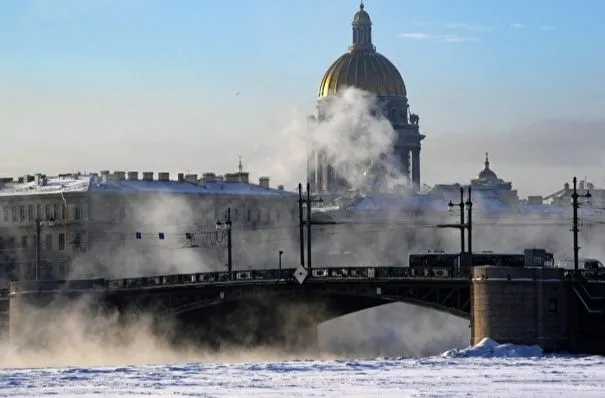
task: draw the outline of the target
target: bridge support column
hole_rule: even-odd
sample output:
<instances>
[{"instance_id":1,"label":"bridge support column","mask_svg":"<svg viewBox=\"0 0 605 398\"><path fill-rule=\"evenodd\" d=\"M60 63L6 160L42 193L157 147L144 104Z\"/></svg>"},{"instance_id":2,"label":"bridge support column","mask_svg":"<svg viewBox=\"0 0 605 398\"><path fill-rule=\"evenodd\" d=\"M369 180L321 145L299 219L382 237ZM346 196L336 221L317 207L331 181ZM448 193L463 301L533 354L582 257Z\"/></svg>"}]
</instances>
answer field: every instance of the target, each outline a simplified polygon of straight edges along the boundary
<instances>
[{"instance_id":1,"label":"bridge support column","mask_svg":"<svg viewBox=\"0 0 605 398\"><path fill-rule=\"evenodd\" d=\"M472 288L472 345L478 344L483 338L488 337L500 343L508 343L528 345L538 345L546 351L565 349L568 342L568 326L569 306L568 291L565 283L563 270L554 268L481 267L473 268Z\"/></svg>"}]
</instances>

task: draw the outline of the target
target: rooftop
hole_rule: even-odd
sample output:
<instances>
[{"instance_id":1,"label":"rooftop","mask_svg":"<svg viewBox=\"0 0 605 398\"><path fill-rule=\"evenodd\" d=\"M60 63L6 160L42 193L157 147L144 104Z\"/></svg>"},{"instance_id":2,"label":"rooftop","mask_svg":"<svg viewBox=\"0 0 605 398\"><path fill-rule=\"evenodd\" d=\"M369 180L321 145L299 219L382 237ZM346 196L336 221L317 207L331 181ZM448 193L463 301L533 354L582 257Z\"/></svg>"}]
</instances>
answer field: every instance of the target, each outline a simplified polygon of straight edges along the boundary
<instances>
[{"instance_id":1,"label":"rooftop","mask_svg":"<svg viewBox=\"0 0 605 398\"><path fill-rule=\"evenodd\" d=\"M143 172L141 180L138 172L102 171L100 174L94 173L88 174L74 173L48 177L43 174L29 175L17 178L0 178L0 196L41 195L80 192L119 193L164 193L206 195L293 196L297 194L285 190L281 185L276 188L269 186L269 177L260 177L258 183L249 182L249 173L241 171L234 173L227 173L223 175L217 175L213 173L204 173L201 178L194 174L187 174L179 173L176 180L170 178L170 174L163 172Z\"/></svg>"}]
</instances>

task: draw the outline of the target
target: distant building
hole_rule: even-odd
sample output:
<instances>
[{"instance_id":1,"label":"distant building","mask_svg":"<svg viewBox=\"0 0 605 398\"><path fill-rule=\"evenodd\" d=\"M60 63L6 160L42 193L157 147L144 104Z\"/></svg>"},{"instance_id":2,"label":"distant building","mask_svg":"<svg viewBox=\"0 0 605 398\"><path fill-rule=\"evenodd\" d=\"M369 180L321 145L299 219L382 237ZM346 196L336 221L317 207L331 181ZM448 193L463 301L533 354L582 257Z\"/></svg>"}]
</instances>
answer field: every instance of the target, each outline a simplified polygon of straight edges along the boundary
<instances>
[{"instance_id":1,"label":"distant building","mask_svg":"<svg viewBox=\"0 0 605 398\"><path fill-rule=\"evenodd\" d=\"M410 112L405 84L401 75L395 66L384 56L377 52L372 40L372 24L369 14L365 11L363 1L353 18L352 27L353 41L347 52L338 58L326 71L320 83L317 105L318 111L317 117L311 117L311 122L323 123L331 116L325 113L335 95L350 87L356 87L376 96L378 107L377 112L382 112L390 122L397 135L390 152L379 156L389 158L402 176L406 176L417 189L420 185L420 156L421 142L425 136L419 133L419 116ZM340 169L326 148L321 148L311 142L308 170L308 177L313 193L344 193L350 188L345 177L346 170ZM386 172L380 164L380 159L373 159L367 165L366 177L370 185L379 185Z\"/></svg>"},{"instance_id":2,"label":"distant building","mask_svg":"<svg viewBox=\"0 0 605 398\"><path fill-rule=\"evenodd\" d=\"M239 171L221 176L206 172L200 179L196 174L178 174L177 180L171 180L169 173L159 172L154 180L154 172L139 172L103 171L99 174L66 174L51 178L41 174L0 180L0 280L33 280L36 276L36 253L38 253L38 279L61 279L71 274L97 276L148 274L153 271L180 270L180 259L187 258L189 268L222 267L226 262L226 242L216 231L217 220L226 221L226 210L230 207L234 240L234 261L242 268L259 267L268 260L267 247L259 250L260 241L273 242L276 252L281 249L279 239L294 233L297 221L297 195L282 189L269 187L269 177L261 177L258 183L250 183L248 174L240 166ZM289 254L295 259L296 254L291 250ZM36 227L39 222L39 235Z\"/></svg>"}]
</instances>

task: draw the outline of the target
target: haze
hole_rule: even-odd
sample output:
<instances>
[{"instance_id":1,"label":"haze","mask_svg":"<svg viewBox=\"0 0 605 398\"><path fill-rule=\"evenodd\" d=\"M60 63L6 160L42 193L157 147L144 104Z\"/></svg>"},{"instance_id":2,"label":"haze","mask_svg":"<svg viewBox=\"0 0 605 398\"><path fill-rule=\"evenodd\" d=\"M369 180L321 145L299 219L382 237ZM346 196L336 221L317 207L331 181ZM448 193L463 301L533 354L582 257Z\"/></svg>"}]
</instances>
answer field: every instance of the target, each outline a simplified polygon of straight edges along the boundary
<instances>
[{"instance_id":1,"label":"haze","mask_svg":"<svg viewBox=\"0 0 605 398\"><path fill-rule=\"evenodd\" d=\"M3 139L3 175L12 176L36 172L51 174L69 171L132 170L219 172L234 170L240 155L254 177L264 173L290 188L305 177L303 169L285 174L276 159L289 147L278 138L313 111L322 72L349 46L351 19L358 6L358 0L311 0L288 2L273 0L186 1L100 0L12 1L0 4L0 132ZM404 76L412 111L420 115L421 131L427 135L422 152L422 182L428 184L469 181L482 168L483 154L488 150L493 167L502 179L511 180L522 196L553 193L575 174L605 186L604 164L605 100L605 56L601 50L605 4L597 0L587 0L577 3L550 0L493 2L475 1L444 1L368 0L365 6L372 16L374 41L379 51L391 59Z\"/></svg>"}]
</instances>

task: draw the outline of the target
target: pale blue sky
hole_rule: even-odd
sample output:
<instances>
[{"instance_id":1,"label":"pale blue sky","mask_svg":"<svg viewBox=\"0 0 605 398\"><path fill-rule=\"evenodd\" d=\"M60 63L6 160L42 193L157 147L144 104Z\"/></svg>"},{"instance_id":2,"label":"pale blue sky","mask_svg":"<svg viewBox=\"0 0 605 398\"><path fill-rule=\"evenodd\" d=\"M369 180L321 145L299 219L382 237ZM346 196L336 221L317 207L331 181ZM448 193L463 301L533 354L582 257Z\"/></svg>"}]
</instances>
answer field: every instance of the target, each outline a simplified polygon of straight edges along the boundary
<instances>
[{"instance_id":1,"label":"pale blue sky","mask_svg":"<svg viewBox=\"0 0 605 398\"><path fill-rule=\"evenodd\" d=\"M297 131L296 123L313 110L318 85L324 71L350 44L352 17L358 6L358 0L222 0L218 1L100 0L5 0L0 3L0 128L3 139L2 174L13 175L42 171L53 173L72 170L155 170L204 172L210 169L221 172L234 168L240 154L256 176L267 173L282 183L293 184L303 175L278 165L280 156L273 156L285 133ZM365 5L372 18L374 43L400 70L406 82L412 111L420 114L425 139L422 159L423 183L466 181L482 168L483 153L489 150L493 166L503 179L511 180L525 194L549 194L577 173L604 187L605 110L605 2L599 0L559 1L417 0L366 0Z\"/></svg>"}]
</instances>

